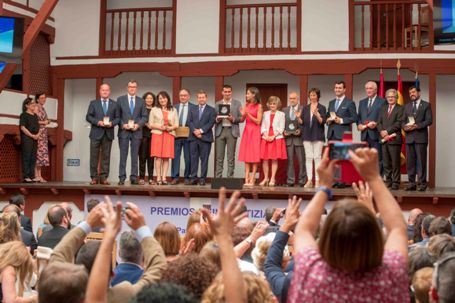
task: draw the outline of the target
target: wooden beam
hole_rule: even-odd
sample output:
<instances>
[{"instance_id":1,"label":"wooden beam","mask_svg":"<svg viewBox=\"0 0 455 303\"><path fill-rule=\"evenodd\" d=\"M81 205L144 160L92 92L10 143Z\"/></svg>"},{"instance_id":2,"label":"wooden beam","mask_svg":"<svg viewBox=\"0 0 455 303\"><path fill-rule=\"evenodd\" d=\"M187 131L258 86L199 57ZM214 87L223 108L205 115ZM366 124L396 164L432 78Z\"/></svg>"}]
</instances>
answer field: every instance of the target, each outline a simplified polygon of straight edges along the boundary
<instances>
[{"instance_id":1,"label":"wooden beam","mask_svg":"<svg viewBox=\"0 0 455 303\"><path fill-rule=\"evenodd\" d=\"M45 22L48 18L58 2L58 0L45 0L37 14L30 25L27 29L24 36L23 51L25 52L30 49L32 45L42 28L45 24Z\"/></svg>"},{"instance_id":2,"label":"wooden beam","mask_svg":"<svg viewBox=\"0 0 455 303\"><path fill-rule=\"evenodd\" d=\"M175 104L179 103L179 91L181 88L181 77L179 76L175 76L172 80L172 103Z\"/></svg>"},{"instance_id":3,"label":"wooden beam","mask_svg":"<svg viewBox=\"0 0 455 303\"><path fill-rule=\"evenodd\" d=\"M4 0L0 0L0 15L3 15L3 4Z\"/></svg>"},{"instance_id":4,"label":"wooden beam","mask_svg":"<svg viewBox=\"0 0 455 303\"><path fill-rule=\"evenodd\" d=\"M344 74L344 81L346 84L346 94L345 92L346 97L347 97L352 100L353 94L353 74Z\"/></svg>"},{"instance_id":5,"label":"wooden beam","mask_svg":"<svg viewBox=\"0 0 455 303\"><path fill-rule=\"evenodd\" d=\"M300 103L301 105L305 105L307 104L307 100L308 84L308 75L300 75L299 77L299 81L300 93L299 91L300 97Z\"/></svg>"},{"instance_id":6,"label":"wooden beam","mask_svg":"<svg viewBox=\"0 0 455 303\"><path fill-rule=\"evenodd\" d=\"M221 93L223 88L224 82L224 76L216 76L215 79L215 101L221 100L223 98Z\"/></svg>"},{"instance_id":7,"label":"wooden beam","mask_svg":"<svg viewBox=\"0 0 455 303\"><path fill-rule=\"evenodd\" d=\"M17 65L15 64L8 63L4 68L4 69L0 75L0 93L5 88L16 69Z\"/></svg>"},{"instance_id":8,"label":"wooden beam","mask_svg":"<svg viewBox=\"0 0 455 303\"><path fill-rule=\"evenodd\" d=\"M56 160L57 166L56 170L55 181L63 181L64 153L64 103L65 79L58 78L57 81L57 98L58 102L57 107L57 112L58 126L56 132L57 132L56 152Z\"/></svg>"}]
</instances>

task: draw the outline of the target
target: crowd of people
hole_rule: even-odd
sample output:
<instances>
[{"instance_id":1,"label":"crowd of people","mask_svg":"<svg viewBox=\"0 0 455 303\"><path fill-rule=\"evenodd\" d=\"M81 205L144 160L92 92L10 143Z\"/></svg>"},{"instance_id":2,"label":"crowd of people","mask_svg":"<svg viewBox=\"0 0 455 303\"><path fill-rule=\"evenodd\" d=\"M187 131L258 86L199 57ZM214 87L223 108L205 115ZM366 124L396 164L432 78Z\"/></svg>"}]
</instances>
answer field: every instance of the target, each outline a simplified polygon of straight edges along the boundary
<instances>
[{"instance_id":1,"label":"crowd of people","mask_svg":"<svg viewBox=\"0 0 455 303\"><path fill-rule=\"evenodd\" d=\"M111 202L108 196L104 201L92 200L87 202L88 215L76 225L71 224L71 209L66 203L49 207L46 224L40 225L39 249L33 248L24 235L35 236L29 230L31 220L24 215L25 201L21 195L11 197L10 203L2 211L0 223L0 278L2 302L68 302L341 302L455 302L455 239L453 235L455 227L455 208L447 218L426 213L419 209L410 210L406 225L402 211L381 177L377 150L372 148L361 148L349 152L351 162L364 181L352 185L358 199L340 199L328 210L327 201L331 199L336 160L330 160L326 149L317 169L320 186L311 200L302 210L302 200L295 196L289 200L286 208L268 208L265 219L254 223L248 218L246 202L236 190L228 199L224 187L219 192L219 203L216 214L205 208L193 212L188 218L187 232L182 239L173 222L161 222L153 232L147 225L139 208L133 203ZM48 263L44 265L35 265L34 249L39 261L43 246L49 249ZM92 240L92 232L102 232L101 240ZM121 231L122 219L131 229Z\"/></svg>"},{"instance_id":2,"label":"crowd of people","mask_svg":"<svg viewBox=\"0 0 455 303\"><path fill-rule=\"evenodd\" d=\"M110 85L102 84L99 89L100 98L90 102L86 117L91 126L90 135L90 184L108 185L112 142L115 138L114 128L118 126L118 139L120 152L119 173L119 185L124 185L127 178L126 165L129 153L131 162L130 184L149 184L166 185L169 168L171 165L170 184L179 184L181 155L183 150L184 166L183 180L185 185L206 185L209 157L213 142L215 146L215 178L223 177L225 158L227 165L226 178L234 177L236 159L245 163L245 187L278 185L276 177L279 160L287 160L287 178L283 186L319 187L318 175L313 176L314 168L320 164L324 144L328 141L342 141L344 133L352 131L352 124L356 124L362 140L379 152L380 172L389 188L396 190L400 188L401 147L406 145L406 164L408 183L404 189L410 191L425 191L427 187L427 168L428 128L432 123L431 105L420 98L420 89L412 85L409 89L410 102L403 106L397 103L398 92L392 88L387 91L384 100L377 93L377 83L369 80L365 85L366 98L359 101L358 112L355 103L345 95L346 85L342 80L334 84L335 99L331 100L327 108L320 103L321 93L318 88L309 89L308 103L301 104L297 92L291 92L288 97L288 106L282 109L282 100L276 96L269 96L264 108L259 90L254 87L247 88L245 105L232 98L233 90L229 84L222 87L222 100L216 102L214 107L208 104L208 97L205 91L197 91L195 104L191 103L190 90L183 88L179 91L179 102L174 105L168 93L163 90L156 95L147 91L142 98L137 95L138 83L132 79L127 85L127 94L120 97L115 101L110 98ZM40 168L49 164L46 125L50 122L43 107L46 99L44 94L38 94L35 100L27 98L24 102L20 123L21 128L24 182L43 181ZM259 183L256 179L261 162L264 177ZM240 137L239 153L236 157L236 145ZM241 135L239 124L244 122L245 126ZM334 185L342 188L342 182Z\"/></svg>"}]
</instances>

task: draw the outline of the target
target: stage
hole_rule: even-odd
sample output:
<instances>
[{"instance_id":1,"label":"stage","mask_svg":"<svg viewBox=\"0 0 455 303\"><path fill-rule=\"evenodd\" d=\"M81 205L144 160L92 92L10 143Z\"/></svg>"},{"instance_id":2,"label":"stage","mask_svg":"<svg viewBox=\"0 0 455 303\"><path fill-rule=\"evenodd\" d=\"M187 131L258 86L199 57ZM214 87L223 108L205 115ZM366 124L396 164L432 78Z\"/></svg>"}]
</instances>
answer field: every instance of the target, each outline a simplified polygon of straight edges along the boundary
<instances>
[{"instance_id":1,"label":"stage","mask_svg":"<svg viewBox=\"0 0 455 303\"><path fill-rule=\"evenodd\" d=\"M155 197L178 197L182 198L203 197L217 197L218 189L212 189L210 183L204 186L194 185L160 185L130 185L127 181L125 185L120 186L113 182L109 185L91 185L87 182L49 182L45 183L0 183L0 201L7 201L11 195L20 193L27 197L26 214L37 208L44 202L52 201L59 202L74 202L80 209L84 209L84 196L94 194L104 194L121 196L128 195ZM455 188L429 188L425 192L397 190L391 191L404 211L417 207L438 215L448 216L451 209L455 207ZM261 199L287 199L293 195L297 195L305 200L310 200L315 192L315 188L289 187L266 187L256 186L241 189L242 196L259 204ZM333 189L333 199L338 200L348 197L356 198L353 190L349 188L344 189Z\"/></svg>"}]
</instances>

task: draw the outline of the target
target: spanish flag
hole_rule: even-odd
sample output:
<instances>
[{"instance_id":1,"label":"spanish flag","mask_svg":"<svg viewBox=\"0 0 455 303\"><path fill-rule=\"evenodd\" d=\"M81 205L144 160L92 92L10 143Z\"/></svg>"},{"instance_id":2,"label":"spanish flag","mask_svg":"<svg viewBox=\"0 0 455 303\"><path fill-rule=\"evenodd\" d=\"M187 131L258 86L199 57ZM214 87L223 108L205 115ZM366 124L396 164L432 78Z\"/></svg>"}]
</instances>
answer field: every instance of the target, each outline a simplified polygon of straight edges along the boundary
<instances>
[{"instance_id":1,"label":"spanish flag","mask_svg":"<svg viewBox=\"0 0 455 303\"><path fill-rule=\"evenodd\" d=\"M383 97L384 99L385 93L384 76L382 68L380 70L380 80L379 91L379 95L382 99Z\"/></svg>"},{"instance_id":2,"label":"spanish flag","mask_svg":"<svg viewBox=\"0 0 455 303\"><path fill-rule=\"evenodd\" d=\"M398 60L397 65L397 93L398 95L397 102L400 106L404 106L403 90L403 86L400 73L400 69L401 65L400 60ZM406 174L406 149L405 144L402 144L400 157L401 159L400 164L401 162L401 172L402 174ZM403 142L405 142L405 133L403 130L402 133Z\"/></svg>"}]
</instances>

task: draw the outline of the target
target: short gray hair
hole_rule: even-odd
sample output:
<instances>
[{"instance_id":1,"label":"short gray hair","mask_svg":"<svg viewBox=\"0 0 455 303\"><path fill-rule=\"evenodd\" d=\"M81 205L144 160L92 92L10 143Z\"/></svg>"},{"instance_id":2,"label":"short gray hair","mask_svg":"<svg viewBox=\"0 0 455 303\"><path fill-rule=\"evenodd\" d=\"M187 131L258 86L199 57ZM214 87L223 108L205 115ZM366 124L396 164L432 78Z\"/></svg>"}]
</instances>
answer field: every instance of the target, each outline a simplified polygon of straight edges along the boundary
<instances>
[{"instance_id":1,"label":"short gray hair","mask_svg":"<svg viewBox=\"0 0 455 303\"><path fill-rule=\"evenodd\" d=\"M397 97L398 99L398 93L396 89L392 88L390 89L388 89L385 94L386 98L387 97L389 93L393 92L393 93L396 99Z\"/></svg>"},{"instance_id":2,"label":"short gray hair","mask_svg":"<svg viewBox=\"0 0 455 303\"><path fill-rule=\"evenodd\" d=\"M143 252L142 254L142 249L141 245L134 235L132 231L126 231L121 234L119 248L120 246L119 254L121 258L124 262L129 262L139 264L141 263Z\"/></svg>"}]
</instances>

